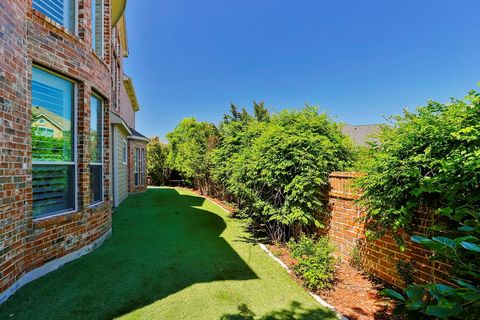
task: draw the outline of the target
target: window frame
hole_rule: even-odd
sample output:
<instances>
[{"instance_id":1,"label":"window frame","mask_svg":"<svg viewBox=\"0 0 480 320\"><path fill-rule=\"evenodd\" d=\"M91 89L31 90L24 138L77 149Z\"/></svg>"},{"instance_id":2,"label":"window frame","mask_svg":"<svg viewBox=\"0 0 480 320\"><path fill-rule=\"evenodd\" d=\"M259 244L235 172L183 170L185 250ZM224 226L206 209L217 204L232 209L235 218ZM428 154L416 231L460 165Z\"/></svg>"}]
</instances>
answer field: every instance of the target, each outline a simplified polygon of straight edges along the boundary
<instances>
[{"instance_id":1,"label":"window frame","mask_svg":"<svg viewBox=\"0 0 480 320\"><path fill-rule=\"evenodd\" d=\"M104 172L105 168L104 167L104 139L105 117L104 112L105 114L105 99L99 94L92 90L90 97L94 97L100 101L101 105L101 141L100 139L101 145L101 162L89 162L89 169L90 169L91 165L97 166L101 166L101 182L100 186L101 190L101 199L96 201L90 200L90 208L98 205L104 203L105 199L104 192L104 185L105 181ZM91 180L91 172L89 170L90 178ZM90 122L91 120L91 111L90 113ZM90 112L91 110L91 104L90 106Z\"/></svg>"},{"instance_id":2,"label":"window frame","mask_svg":"<svg viewBox=\"0 0 480 320\"><path fill-rule=\"evenodd\" d=\"M73 142L72 146L73 162L63 161L44 161L32 160L32 169L34 165L73 165L74 171L73 169L74 175L73 179L74 181L74 194L73 209L46 214L36 217L32 214L34 222L51 219L57 217L67 215L78 211L78 153L77 149L78 137L77 138L78 130L78 126L77 122L78 114L78 83L74 80L57 72L41 66L39 65L33 64L31 69L36 68L52 75L63 79L72 83L73 89L72 96L73 94L72 105L72 120L74 123L72 136ZM30 90L30 96L33 94ZM32 194L33 192L33 185L32 187Z\"/></svg>"},{"instance_id":3,"label":"window frame","mask_svg":"<svg viewBox=\"0 0 480 320\"><path fill-rule=\"evenodd\" d=\"M99 57L104 58L105 50L105 39L104 41L105 35L104 37L105 29L105 21L104 17L105 11L105 4L104 0L91 0L91 13L95 12L94 11L94 6L98 2L100 2L101 12L100 14L101 18L101 31L100 29L101 39L100 51L99 53L96 49L96 45L97 45L95 36L96 34L96 30L94 30L93 25L93 13L91 16L91 25L90 23L91 31L91 43L92 51L96 53ZM95 21L95 27L97 27L97 23ZM95 43L94 41L95 38Z\"/></svg>"},{"instance_id":4,"label":"window frame","mask_svg":"<svg viewBox=\"0 0 480 320\"><path fill-rule=\"evenodd\" d=\"M128 148L127 141L125 140L123 140L122 155L122 164L126 166L128 162Z\"/></svg>"},{"instance_id":5,"label":"window frame","mask_svg":"<svg viewBox=\"0 0 480 320\"><path fill-rule=\"evenodd\" d=\"M135 148L134 163L134 179L135 187L137 187L141 184L138 183L140 182L139 179L140 172L139 167L140 150L139 148Z\"/></svg>"},{"instance_id":6,"label":"window frame","mask_svg":"<svg viewBox=\"0 0 480 320\"><path fill-rule=\"evenodd\" d=\"M65 30L67 32L76 36L79 36L79 0L67 0L65 1L70 1L73 8L73 12L72 19L74 21L67 21L73 24L72 29L69 28L68 24L65 24L65 16L63 22L59 23L42 11L34 8L33 3L36 0L32 0L32 9L37 11L41 13L51 20L54 24L57 24L62 26ZM65 2L64 5L64 11L66 6L68 9L68 7Z\"/></svg>"},{"instance_id":7,"label":"window frame","mask_svg":"<svg viewBox=\"0 0 480 320\"><path fill-rule=\"evenodd\" d=\"M143 148L141 148L140 153L141 162L140 163L140 185L143 186L145 185L144 181L145 171L145 165L144 167L145 159L145 149Z\"/></svg>"}]
</instances>

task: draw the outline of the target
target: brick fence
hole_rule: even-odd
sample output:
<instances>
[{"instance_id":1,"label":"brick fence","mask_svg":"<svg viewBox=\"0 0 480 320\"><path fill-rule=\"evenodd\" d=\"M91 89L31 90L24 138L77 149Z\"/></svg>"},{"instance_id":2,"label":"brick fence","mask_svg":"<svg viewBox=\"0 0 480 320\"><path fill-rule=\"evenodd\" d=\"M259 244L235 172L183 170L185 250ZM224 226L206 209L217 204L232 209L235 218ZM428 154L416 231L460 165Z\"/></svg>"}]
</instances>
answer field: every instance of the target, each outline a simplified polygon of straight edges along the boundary
<instances>
[{"instance_id":1,"label":"brick fence","mask_svg":"<svg viewBox=\"0 0 480 320\"><path fill-rule=\"evenodd\" d=\"M429 260L430 252L422 247L410 241L409 236L404 235L406 250L402 252L393 240L392 235L388 234L376 241L366 240L364 232L364 223L360 220L366 213L355 203L360 195L352 186L353 180L361 175L357 173L335 172L330 175L330 183L329 202L331 213L327 226L328 234L336 246L338 256L344 261L350 261L355 247L359 250L363 269L369 273L391 284L402 287L405 283L397 271L398 262L412 263L414 269L413 274L415 283L432 282L445 282L448 266L440 262L433 262ZM420 210L416 228L421 233L428 224L428 210Z\"/></svg>"}]
</instances>

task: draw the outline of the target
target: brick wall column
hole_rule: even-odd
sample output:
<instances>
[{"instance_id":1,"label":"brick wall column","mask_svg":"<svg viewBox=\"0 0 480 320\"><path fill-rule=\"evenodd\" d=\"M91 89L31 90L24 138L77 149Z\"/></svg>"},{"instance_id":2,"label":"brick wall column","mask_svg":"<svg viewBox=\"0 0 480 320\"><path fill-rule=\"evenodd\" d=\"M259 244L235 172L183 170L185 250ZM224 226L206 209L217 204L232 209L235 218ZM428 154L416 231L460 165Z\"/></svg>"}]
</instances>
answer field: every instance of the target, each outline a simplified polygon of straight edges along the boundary
<instances>
[{"instance_id":1,"label":"brick wall column","mask_svg":"<svg viewBox=\"0 0 480 320\"><path fill-rule=\"evenodd\" d=\"M25 262L24 255L28 224L32 218L31 197L31 158L29 86L30 68L27 50L27 12L30 1L24 0L0 1L0 136L0 293L4 291L22 275Z\"/></svg>"}]
</instances>

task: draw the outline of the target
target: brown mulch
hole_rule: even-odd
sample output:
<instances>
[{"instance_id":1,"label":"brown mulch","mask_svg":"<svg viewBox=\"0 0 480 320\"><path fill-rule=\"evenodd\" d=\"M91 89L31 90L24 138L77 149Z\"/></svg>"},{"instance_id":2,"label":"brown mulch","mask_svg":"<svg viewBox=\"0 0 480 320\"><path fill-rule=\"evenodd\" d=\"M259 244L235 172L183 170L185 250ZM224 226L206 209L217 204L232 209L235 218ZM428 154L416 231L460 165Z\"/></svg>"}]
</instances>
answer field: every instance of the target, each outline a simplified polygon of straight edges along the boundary
<instances>
[{"instance_id":1,"label":"brown mulch","mask_svg":"<svg viewBox=\"0 0 480 320\"><path fill-rule=\"evenodd\" d=\"M316 292L319 296L331 305L340 313L349 319L354 320L361 320L374 319L378 320L391 319L391 315L395 304L389 299L378 294L384 287L382 283L371 278L363 272L345 263L338 263L336 270L336 279L334 286L331 290L325 290ZM276 245L271 245L268 247L271 252L291 268L296 264L296 260L290 256L288 248ZM297 283L302 283L302 281L292 273L292 275Z\"/></svg>"}]
</instances>

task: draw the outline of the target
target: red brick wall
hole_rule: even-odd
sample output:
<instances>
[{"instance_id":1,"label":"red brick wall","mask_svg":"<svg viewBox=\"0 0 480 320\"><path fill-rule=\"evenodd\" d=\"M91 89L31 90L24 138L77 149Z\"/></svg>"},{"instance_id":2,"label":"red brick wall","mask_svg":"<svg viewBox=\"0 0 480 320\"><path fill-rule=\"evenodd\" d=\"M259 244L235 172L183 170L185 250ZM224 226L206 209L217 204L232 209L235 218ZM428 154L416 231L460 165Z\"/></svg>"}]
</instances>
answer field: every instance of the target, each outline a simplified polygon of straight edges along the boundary
<instances>
[{"instance_id":1,"label":"red brick wall","mask_svg":"<svg viewBox=\"0 0 480 320\"><path fill-rule=\"evenodd\" d=\"M132 193L137 192L141 192L146 191L147 187L146 168L146 155L147 141L130 139L128 141L129 162L128 165L129 178L128 176L129 185L128 190ZM138 186L135 185L135 174L134 165L135 153L137 148L141 150L145 150L145 159L143 168L145 176L144 183L140 182Z\"/></svg>"},{"instance_id":2,"label":"red brick wall","mask_svg":"<svg viewBox=\"0 0 480 320\"><path fill-rule=\"evenodd\" d=\"M368 241L364 234L364 223L358 220L366 214L355 202L359 195L352 187L352 181L360 175L356 173L335 172L330 175L330 182L329 203L331 210L331 216L327 226L329 235L336 246L338 254L343 261L349 261L355 246L360 250L362 266L369 273L397 286L404 286L404 282L397 272L396 268L398 261L413 262L415 282L419 283L428 281L439 282L445 281L447 273L448 266L439 262L432 262L428 259L430 252L410 241L407 235L403 237L406 242L406 249L403 253L393 240L392 235L388 234L376 241ZM428 223L428 210L420 210L417 228L421 233Z\"/></svg>"},{"instance_id":3,"label":"red brick wall","mask_svg":"<svg viewBox=\"0 0 480 320\"><path fill-rule=\"evenodd\" d=\"M54 260L83 248L106 234L111 228L110 163L110 148L109 103L111 96L110 50L106 50L103 57L98 56L91 50L90 9L90 1L79 0L78 33L72 34L40 13L32 9L32 0L16 0L14 1L0 1L0 47L2 51L0 55L0 295L13 285L26 273ZM78 212L37 220L33 220L32 207L31 112L31 90L30 85L32 65L39 65L69 77L77 84L77 97ZM104 153L104 203L90 208L88 144L89 140L90 96L93 89L104 97L105 102ZM110 48L110 2L105 0L105 48Z\"/></svg>"},{"instance_id":4,"label":"red brick wall","mask_svg":"<svg viewBox=\"0 0 480 320\"><path fill-rule=\"evenodd\" d=\"M27 221L26 217L31 211L31 168L30 159L31 155L30 144L29 110L26 106L30 103L27 92L28 86L29 62L27 52L27 45L25 41L27 33L27 24L26 17L29 6L29 1L23 0L15 1L0 1L0 148L0 293L4 291L10 284L22 274L24 267L25 246L27 233Z\"/></svg>"}]
</instances>

